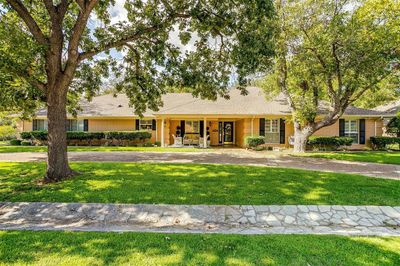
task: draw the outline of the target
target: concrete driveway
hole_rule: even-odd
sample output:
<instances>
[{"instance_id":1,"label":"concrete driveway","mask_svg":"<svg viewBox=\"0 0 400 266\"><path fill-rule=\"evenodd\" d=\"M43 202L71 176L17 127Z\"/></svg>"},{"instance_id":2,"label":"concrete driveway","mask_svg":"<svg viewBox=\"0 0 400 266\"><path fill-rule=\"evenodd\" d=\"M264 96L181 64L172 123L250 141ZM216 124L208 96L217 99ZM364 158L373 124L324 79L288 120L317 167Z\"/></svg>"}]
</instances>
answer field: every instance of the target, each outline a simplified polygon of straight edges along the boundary
<instances>
[{"instance_id":1,"label":"concrete driveway","mask_svg":"<svg viewBox=\"0 0 400 266\"><path fill-rule=\"evenodd\" d=\"M232 149L230 150L220 150L209 152L69 152L70 161L81 162L151 162L174 163L216 164L231 164L244 165L267 166L289 168L294 168L310 170L345 173L357 174L374 177L394 179L400 180L400 165L381 164L361 162L354 162L324 159L318 158L296 157L279 153L260 153L238 149ZM0 153L0 162L35 162L46 161L47 153L29 152L22 153Z\"/></svg>"}]
</instances>

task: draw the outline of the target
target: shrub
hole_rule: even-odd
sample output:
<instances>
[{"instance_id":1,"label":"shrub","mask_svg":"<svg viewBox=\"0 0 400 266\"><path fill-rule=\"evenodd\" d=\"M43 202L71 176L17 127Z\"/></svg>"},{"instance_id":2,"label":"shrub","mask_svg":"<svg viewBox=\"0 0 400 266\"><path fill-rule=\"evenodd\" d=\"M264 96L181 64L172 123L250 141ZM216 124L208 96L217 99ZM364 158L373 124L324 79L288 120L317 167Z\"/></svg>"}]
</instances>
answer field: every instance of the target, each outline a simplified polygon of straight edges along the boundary
<instances>
[{"instance_id":1,"label":"shrub","mask_svg":"<svg viewBox=\"0 0 400 266\"><path fill-rule=\"evenodd\" d=\"M351 146L353 142L353 139L349 137L336 137L338 136L333 137L329 137L311 136L309 139L307 144L313 148L311 149L326 150L336 150L340 147L345 146Z\"/></svg>"},{"instance_id":2,"label":"shrub","mask_svg":"<svg viewBox=\"0 0 400 266\"><path fill-rule=\"evenodd\" d=\"M24 146L30 146L33 144L29 141L21 141L21 145Z\"/></svg>"},{"instance_id":3,"label":"shrub","mask_svg":"<svg viewBox=\"0 0 400 266\"><path fill-rule=\"evenodd\" d=\"M36 140L43 141L47 140L47 131L31 131L29 132L22 132L20 135L22 139L27 140Z\"/></svg>"},{"instance_id":4,"label":"shrub","mask_svg":"<svg viewBox=\"0 0 400 266\"><path fill-rule=\"evenodd\" d=\"M161 147L161 142L160 141L156 141L154 145L158 147Z\"/></svg>"},{"instance_id":5,"label":"shrub","mask_svg":"<svg viewBox=\"0 0 400 266\"><path fill-rule=\"evenodd\" d=\"M146 143L145 144L144 142L143 147L154 147L154 145L152 143L148 142Z\"/></svg>"},{"instance_id":6,"label":"shrub","mask_svg":"<svg viewBox=\"0 0 400 266\"><path fill-rule=\"evenodd\" d=\"M16 137L16 129L11 126L7 125L3 125L5 126L0 126L0 139L1 141L6 140L10 140Z\"/></svg>"},{"instance_id":7,"label":"shrub","mask_svg":"<svg viewBox=\"0 0 400 266\"><path fill-rule=\"evenodd\" d=\"M391 145L396 144L400 145L400 138L398 137L392 137L374 136L376 137L371 137L370 139L373 149L382 150L386 149L387 145Z\"/></svg>"},{"instance_id":8,"label":"shrub","mask_svg":"<svg viewBox=\"0 0 400 266\"><path fill-rule=\"evenodd\" d=\"M16 146L20 146L21 144L21 140L17 139L14 139L10 140L10 145Z\"/></svg>"},{"instance_id":9,"label":"shrub","mask_svg":"<svg viewBox=\"0 0 400 266\"><path fill-rule=\"evenodd\" d=\"M265 143L265 137L261 136L251 137L253 136L248 136L247 138L246 136L245 142L246 146L250 148L254 148L260 145L266 144Z\"/></svg>"}]
</instances>

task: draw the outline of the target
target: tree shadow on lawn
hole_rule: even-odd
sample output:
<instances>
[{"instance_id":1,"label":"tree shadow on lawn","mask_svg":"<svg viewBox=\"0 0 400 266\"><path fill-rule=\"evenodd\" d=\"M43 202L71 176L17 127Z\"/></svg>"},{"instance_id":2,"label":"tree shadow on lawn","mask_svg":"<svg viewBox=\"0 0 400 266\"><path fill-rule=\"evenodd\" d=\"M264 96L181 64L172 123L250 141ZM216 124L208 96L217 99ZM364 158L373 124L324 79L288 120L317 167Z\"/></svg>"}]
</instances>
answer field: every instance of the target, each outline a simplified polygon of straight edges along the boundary
<instances>
[{"instance_id":1,"label":"tree shadow on lawn","mask_svg":"<svg viewBox=\"0 0 400 266\"><path fill-rule=\"evenodd\" d=\"M123 264L146 265L224 265L229 264L262 265L270 264L287 265L400 265L400 239L392 237L380 238L302 235L261 235L255 236L221 235L179 234L129 233L109 233L57 232L9 231L0 233L0 262L5 264L20 263L55 265L66 263L70 265L119 265Z\"/></svg>"},{"instance_id":2,"label":"tree shadow on lawn","mask_svg":"<svg viewBox=\"0 0 400 266\"><path fill-rule=\"evenodd\" d=\"M400 182L395 180L387 180L354 175L276 168L229 165L156 164L146 163L73 163L72 167L82 174L57 184L39 185L34 182L42 177L46 166L42 163L1 163L0 168L0 201L35 201L60 202L128 203L202 204L223 204L227 205L242 204L330 204L353 205L384 205L399 206Z\"/></svg>"}]
</instances>

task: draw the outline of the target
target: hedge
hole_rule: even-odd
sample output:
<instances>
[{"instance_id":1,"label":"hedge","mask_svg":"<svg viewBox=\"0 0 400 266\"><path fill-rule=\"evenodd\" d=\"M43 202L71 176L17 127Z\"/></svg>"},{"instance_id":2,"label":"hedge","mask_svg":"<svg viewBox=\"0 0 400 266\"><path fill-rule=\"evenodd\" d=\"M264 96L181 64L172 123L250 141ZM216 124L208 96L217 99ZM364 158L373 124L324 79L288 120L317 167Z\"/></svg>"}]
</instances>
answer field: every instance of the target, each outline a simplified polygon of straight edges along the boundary
<instances>
[{"instance_id":1,"label":"hedge","mask_svg":"<svg viewBox=\"0 0 400 266\"><path fill-rule=\"evenodd\" d=\"M122 131L118 132L67 132L67 140L92 140L96 139L99 140L103 139L120 140L143 140L151 138L151 133L147 131ZM47 131L32 131L28 132L21 132L21 138L26 140L30 140L47 141Z\"/></svg>"},{"instance_id":2,"label":"hedge","mask_svg":"<svg viewBox=\"0 0 400 266\"><path fill-rule=\"evenodd\" d=\"M247 136L245 140L246 146L250 148L254 148L260 145L261 145L265 144L265 137L261 136L251 137L253 136Z\"/></svg>"},{"instance_id":3,"label":"hedge","mask_svg":"<svg viewBox=\"0 0 400 266\"><path fill-rule=\"evenodd\" d=\"M351 146L353 142L353 139L349 137L336 137L338 136L332 137L311 136L308 141L307 144L313 148L311 149L326 150L336 150L340 147L345 146Z\"/></svg>"},{"instance_id":4,"label":"hedge","mask_svg":"<svg viewBox=\"0 0 400 266\"><path fill-rule=\"evenodd\" d=\"M9 140L16 138L16 129L11 126L7 125L3 126L0 126L0 141Z\"/></svg>"},{"instance_id":5,"label":"hedge","mask_svg":"<svg viewBox=\"0 0 400 266\"><path fill-rule=\"evenodd\" d=\"M400 146L400 138L398 137L390 137L376 136L370 138L371 144L374 150L375 149L381 150L386 149L387 144L388 145L399 144Z\"/></svg>"}]
</instances>

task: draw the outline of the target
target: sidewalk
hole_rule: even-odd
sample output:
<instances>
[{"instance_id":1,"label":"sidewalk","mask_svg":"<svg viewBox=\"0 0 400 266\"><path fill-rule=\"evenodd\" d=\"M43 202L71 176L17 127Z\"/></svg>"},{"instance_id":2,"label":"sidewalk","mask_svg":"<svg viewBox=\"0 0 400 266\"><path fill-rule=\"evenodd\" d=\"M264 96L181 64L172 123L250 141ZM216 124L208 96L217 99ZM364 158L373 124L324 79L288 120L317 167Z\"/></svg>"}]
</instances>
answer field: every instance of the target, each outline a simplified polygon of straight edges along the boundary
<instances>
[{"instance_id":1,"label":"sidewalk","mask_svg":"<svg viewBox=\"0 0 400 266\"><path fill-rule=\"evenodd\" d=\"M161 232L174 233L212 233L235 234L323 234L356 235L400 236L400 207L376 206L343 206L335 205L331 206L309 205L280 205L258 206L246 205L240 206L234 205L228 206L206 205L161 205L139 204L91 204L69 203L14 203L0 202L0 230L52 230L97 231L107 232L118 231Z\"/></svg>"}]
</instances>

